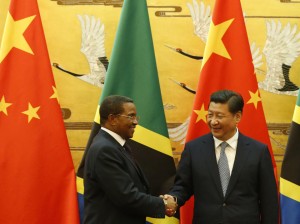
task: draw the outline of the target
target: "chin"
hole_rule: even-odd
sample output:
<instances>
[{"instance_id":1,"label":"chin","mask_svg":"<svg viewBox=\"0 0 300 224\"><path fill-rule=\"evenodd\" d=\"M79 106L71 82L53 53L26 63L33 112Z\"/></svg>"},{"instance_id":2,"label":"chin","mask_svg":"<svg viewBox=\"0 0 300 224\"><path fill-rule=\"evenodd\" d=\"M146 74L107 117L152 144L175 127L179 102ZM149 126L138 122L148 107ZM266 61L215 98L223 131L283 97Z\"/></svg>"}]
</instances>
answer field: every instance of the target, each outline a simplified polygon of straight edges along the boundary
<instances>
[{"instance_id":1,"label":"chin","mask_svg":"<svg viewBox=\"0 0 300 224\"><path fill-rule=\"evenodd\" d=\"M222 134L214 132L212 132L212 135L216 138L222 140L223 136Z\"/></svg>"},{"instance_id":2,"label":"chin","mask_svg":"<svg viewBox=\"0 0 300 224\"><path fill-rule=\"evenodd\" d=\"M130 134L126 137L128 138L132 138L133 137L133 133L131 134Z\"/></svg>"}]
</instances>

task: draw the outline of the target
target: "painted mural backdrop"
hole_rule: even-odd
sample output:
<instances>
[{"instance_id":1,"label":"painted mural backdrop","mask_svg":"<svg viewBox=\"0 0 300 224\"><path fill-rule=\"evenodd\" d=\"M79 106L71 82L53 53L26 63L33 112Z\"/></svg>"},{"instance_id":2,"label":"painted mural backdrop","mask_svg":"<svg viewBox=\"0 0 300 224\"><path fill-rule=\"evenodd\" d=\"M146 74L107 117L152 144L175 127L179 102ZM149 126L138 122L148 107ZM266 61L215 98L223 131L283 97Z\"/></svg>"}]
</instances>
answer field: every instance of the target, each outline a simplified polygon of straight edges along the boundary
<instances>
[{"instance_id":1,"label":"painted mural backdrop","mask_svg":"<svg viewBox=\"0 0 300 224\"><path fill-rule=\"evenodd\" d=\"M86 145L105 78L106 70L108 66L123 1L119 0L38 0L39 5L54 74L75 167L77 168ZM281 166L300 82L300 18L299 14L300 6L300 1L278 0L242 0L243 9L255 68L274 154L279 171ZM179 161L191 112L207 37L211 13L214 6L214 0L166 0L162 1L154 0L147 0L159 75L165 111L172 143L175 162ZM3 31L9 0L0 0L0 40Z\"/></svg>"}]
</instances>

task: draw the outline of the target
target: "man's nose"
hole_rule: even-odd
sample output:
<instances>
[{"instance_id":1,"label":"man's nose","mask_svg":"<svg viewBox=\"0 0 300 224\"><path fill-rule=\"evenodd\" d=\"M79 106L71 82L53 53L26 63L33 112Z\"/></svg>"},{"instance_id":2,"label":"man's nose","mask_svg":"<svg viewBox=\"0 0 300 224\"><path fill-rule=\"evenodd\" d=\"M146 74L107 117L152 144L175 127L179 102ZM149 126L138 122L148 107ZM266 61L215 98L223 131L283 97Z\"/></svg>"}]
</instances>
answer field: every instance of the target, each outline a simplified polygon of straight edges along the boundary
<instances>
[{"instance_id":1,"label":"man's nose","mask_svg":"<svg viewBox=\"0 0 300 224\"><path fill-rule=\"evenodd\" d=\"M219 120L214 117L212 118L211 119L211 123L214 124L218 124L219 122Z\"/></svg>"}]
</instances>

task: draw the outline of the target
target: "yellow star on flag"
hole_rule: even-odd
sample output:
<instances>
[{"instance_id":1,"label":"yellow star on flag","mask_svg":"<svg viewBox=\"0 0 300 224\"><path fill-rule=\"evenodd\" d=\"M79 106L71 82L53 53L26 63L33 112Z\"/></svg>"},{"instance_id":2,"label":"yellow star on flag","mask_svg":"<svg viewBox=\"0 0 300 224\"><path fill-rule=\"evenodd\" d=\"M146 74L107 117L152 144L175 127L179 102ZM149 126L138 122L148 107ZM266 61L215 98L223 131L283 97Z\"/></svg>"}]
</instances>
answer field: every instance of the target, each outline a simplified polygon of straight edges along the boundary
<instances>
[{"instance_id":1,"label":"yellow star on flag","mask_svg":"<svg viewBox=\"0 0 300 224\"><path fill-rule=\"evenodd\" d=\"M258 90L254 93L250 91L249 90L250 96L251 96L249 102L248 100L247 104L253 103L256 109L257 109L257 105L260 100L261 102L261 99L259 95L259 91Z\"/></svg>"},{"instance_id":2,"label":"yellow star on flag","mask_svg":"<svg viewBox=\"0 0 300 224\"><path fill-rule=\"evenodd\" d=\"M209 111L205 110L204 105L203 103L200 110L194 110L194 112L198 115L196 121L197 124L200 120L203 120L206 124L206 116L208 112Z\"/></svg>"},{"instance_id":3,"label":"yellow star on flag","mask_svg":"<svg viewBox=\"0 0 300 224\"><path fill-rule=\"evenodd\" d=\"M28 17L17 21L14 20L9 11L7 17L7 18L4 30L1 47L0 54L0 64L3 60L11 50L14 47L31 54L33 54L33 53L28 43L24 37L23 35L26 30L35 17L35 16Z\"/></svg>"},{"instance_id":4,"label":"yellow star on flag","mask_svg":"<svg viewBox=\"0 0 300 224\"><path fill-rule=\"evenodd\" d=\"M30 122L32 118L40 119L40 118L37 113L38 109L39 111L40 106L36 107L32 107L32 106L29 102L28 105L28 110L27 110L21 113L28 115L28 123Z\"/></svg>"},{"instance_id":5,"label":"yellow star on flag","mask_svg":"<svg viewBox=\"0 0 300 224\"><path fill-rule=\"evenodd\" d=\"M231 58L222 40L223 37L225 33L233 21L235 19L231 19L216 25L212 22L214 21L211 22L209 30L209 36L206 45L203 58L202 67L204 66L204 65L213 53L217 54L221 56L231 60Z\"/></svg>"},{"instance_id":6,"label":"yellow star on flag","mask_svg":"<svg viewBox=\"0 0 300 224\"><path fill-rule=\"evenodd\" d=\"M56 87L54 86L52 86L53 92L54 92L50 98L51 99L57 99L58 103L59 101Z\"/></svg>"},{"instance_id":7,"label":"yellow star on flag","mask_svg":"<svg viewBox=\"0 0 300 224\"><path fill-rule=\"evenodd\" d=\"M6 115L8 115L7 110L8 107L12 105L12 103L6 103L4 96L2 96L2 98L0 102L0 112L2 112Z\"/></svg>"}]
</instances>

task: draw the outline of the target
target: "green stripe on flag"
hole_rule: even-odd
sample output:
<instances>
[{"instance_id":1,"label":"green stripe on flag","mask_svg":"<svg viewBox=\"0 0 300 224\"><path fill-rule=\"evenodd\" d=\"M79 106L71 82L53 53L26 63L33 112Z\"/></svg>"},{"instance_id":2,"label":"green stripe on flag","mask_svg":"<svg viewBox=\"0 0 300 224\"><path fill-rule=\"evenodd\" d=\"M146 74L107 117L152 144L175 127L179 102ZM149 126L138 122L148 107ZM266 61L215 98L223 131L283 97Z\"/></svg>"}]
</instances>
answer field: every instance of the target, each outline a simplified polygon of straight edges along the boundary
<instances>
[{"instance_id":1,"label":"green stripe on flag","mask_svg":"<svg viewBox=\"0 0 300 224\"><path fill-rule=\"evenodd\" d=\"M300 107L300 92L299 90L298 97L296 103L297 106Z\"/></svg>"},{"instance_id":2,"label":"green stripe on flag","mask_svg":"<svg viewBox=\"0 0 300 224\"><path fill-rule=\"evenodd\" d=\"M168 133L165 122L166 122L160 88L152 38L149 18L147 6L145 0L133 1L131 0L124 3L116 38L111 57L104 86L99 105L105 97L109 95L123 95L133 99L139 116L141 117L139 124L145 128L168 138Z\"/></svg>"}]
</instances>

